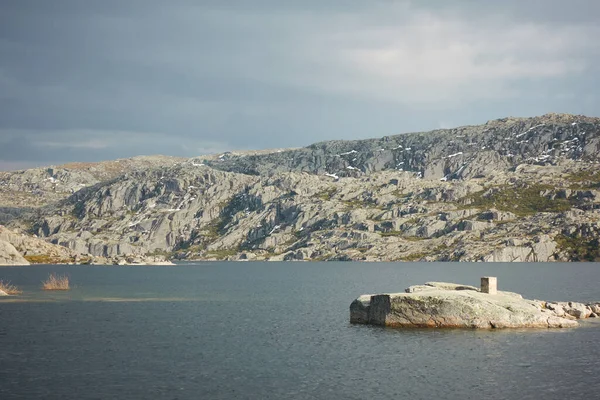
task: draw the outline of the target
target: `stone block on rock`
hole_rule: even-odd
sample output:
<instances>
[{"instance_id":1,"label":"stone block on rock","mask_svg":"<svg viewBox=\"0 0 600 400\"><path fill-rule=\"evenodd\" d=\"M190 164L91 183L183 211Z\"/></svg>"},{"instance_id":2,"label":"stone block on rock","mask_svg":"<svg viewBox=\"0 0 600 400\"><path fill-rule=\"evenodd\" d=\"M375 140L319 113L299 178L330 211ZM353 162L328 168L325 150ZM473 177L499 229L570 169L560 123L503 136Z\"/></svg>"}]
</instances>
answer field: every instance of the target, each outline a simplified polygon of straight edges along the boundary
<instances>
[{"instance_id":1,"label":"stone block on rock","mask_svg":"<svg viewBox=\"0 0 600 400\"><path fill-rule=\"evenodd\" d=\"M482 277L481 280L481 292L494 295L497 294L497 277Z\"/></svg>"}]
</instances>

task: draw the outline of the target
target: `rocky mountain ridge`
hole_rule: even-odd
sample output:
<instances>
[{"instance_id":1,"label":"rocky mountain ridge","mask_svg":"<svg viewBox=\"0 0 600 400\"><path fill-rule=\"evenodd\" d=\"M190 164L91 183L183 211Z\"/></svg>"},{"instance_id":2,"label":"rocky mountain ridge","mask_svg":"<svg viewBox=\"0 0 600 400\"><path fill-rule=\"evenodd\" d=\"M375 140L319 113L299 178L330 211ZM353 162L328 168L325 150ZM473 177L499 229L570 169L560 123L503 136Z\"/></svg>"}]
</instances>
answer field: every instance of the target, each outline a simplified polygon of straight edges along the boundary
<instances>
[{"instance_id":1,"label":"rocky mountain ridge","mask_svg":"<svg viewBox=\"0 0 600 400\"><path fill-rule=\"evenodd\" d=\"M355 176L386 170L409 171L427 179L468 179L484 175L491 169L507 169L523 163L552 163L559 159L596 160L600 149L600 139L597 134L599 119L565 114L548 114L540 117L528 118L507 118L491 121L483 125L436 130L431 132L402 134L375 139L344 141L332 141L317 143L305 148L254 155L223 154L216 160L203 160L207 165L222 170L257 175L271 175L284 172L306 172L314 174L332 174L340 177Z\"/></svg>"},{"instance_id":2,"label":"rocky mountain ridge","mask_svg":"<svg viewBox=\"0 0 600 400\"><path fill-rule=\"evenodd\" d=\"M339 260L394 261L398 260L519 261L592 260L600 257L598 242L600 226L600 118L556 114L539 117L495 120L483 125L366 140L322 142L305 148L251 153L228 153L185 160L157 157L118 162L128 166L111 169L105 176L91 174L90 169L108 170L100 165L75 172L68 167L34 170L0 174L0 223L63 247L77 254L117 259L164 256L180 259L289 260Z\"/></svg>"}]
</instances>

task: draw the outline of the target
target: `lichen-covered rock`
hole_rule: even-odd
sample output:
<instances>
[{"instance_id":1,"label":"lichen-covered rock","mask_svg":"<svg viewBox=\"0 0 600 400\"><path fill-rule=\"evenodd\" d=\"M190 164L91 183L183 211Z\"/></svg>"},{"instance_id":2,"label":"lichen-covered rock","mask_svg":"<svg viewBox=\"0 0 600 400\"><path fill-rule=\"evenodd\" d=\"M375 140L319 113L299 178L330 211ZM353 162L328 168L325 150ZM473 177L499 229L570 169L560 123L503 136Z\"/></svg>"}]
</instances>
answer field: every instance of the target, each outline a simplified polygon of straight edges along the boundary
<instances>
[{"instance_id":1,"label":"lichen-covered rock","mask_svg":"<svg viewBox=\"0 0 600 400\"><path fill-rule=\"evenodd\" d=\"M350 305L350 319L352 323L370 324L395 327L444 328L477 328L484 329L507 328L561 328L578 326L577 322L571 319L561 317L550 308L544 308L544 302L524 299L519 295L503 292L493 295L479 292L476 288L464 285L441 283L431 283L408 288L406 293L399 293L368 295L362 295ZM590 314L581 313L574 318L587 318ZM571 303L571 309L579 309L575 303Z\"/></svg>"}]
</instances>

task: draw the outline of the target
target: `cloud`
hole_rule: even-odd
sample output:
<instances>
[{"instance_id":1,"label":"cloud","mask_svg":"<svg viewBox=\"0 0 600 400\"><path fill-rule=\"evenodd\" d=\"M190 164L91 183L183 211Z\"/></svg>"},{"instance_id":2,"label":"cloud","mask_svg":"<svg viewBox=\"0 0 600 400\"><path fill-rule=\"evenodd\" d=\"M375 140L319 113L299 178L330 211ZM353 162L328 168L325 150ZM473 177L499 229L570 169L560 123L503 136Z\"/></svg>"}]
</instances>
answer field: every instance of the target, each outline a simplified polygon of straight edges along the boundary
<instances>
[{"instance_id":1,"label":"cloud","mask_svg":"<svg viewBox=\"0 0 600 400\"><path fill-rule=\"evenodd\" d=\"M182 21L182 30L152 41L163 50L151 54L143 47L128 55L133 63L140 58L153 65L160 65L176 74L211 76L218 79L230 76L322 95L351 96L368 100L379 100L407 105L415 103L454 107L468 102L519 97L522 81L569 78L587 71L598 52L590 38L600 34L600 29L594 24L549 24L545 22L519 19L512 14L481 14L476 18L453 9L434 10L405 3L381 3L369 10L343 11L321 14L306 12L284 14L266 11L233 13L228 8L190 11L183 15L175 10L171 16ZM196 52L183 51L194 47L196 37L184 28L192 21L204 24L217 32L221 46L211 49L212 57L206 57L199 65ZM226 27L226 33L216 26Z\"/></svg>"},{"instance_id":2,"label":"cloud","mask_svg":"<svg viewBox=\"0 0 600 400\"><path fill-rule=\"evenodd\" d=\"M107 152L113 154L115 158L121 158L137 155L164 154L168 155L175 154L191 157L201 154L212 154L230 149L230 144L216 141L208 141L201 139L191 139L183 140L175 139L166 134L147 132L113 131L101 131L85 129L59 130L25 130L3 129L0 133L0 160L5 160L14 163L28 163L39 164L39 162L60 163L63 159L101 161Z\"/></svg>"},{"instance_id":3,"label":"cloud","mask_svg":"<svg viewBox=\"0 0 600 400\"><path fill-rule=\"evenodd\" d=\"M582 25L550 25L539 22L514 22L508 17L484 15L475 20L454 12L438 13L431 10L424 10L405 3L378 8L366 18L364 14L343 13L325 19L312 15L290 16L273 20L268 16L253 16L257 19L263 18L261 26L271 26L282 40L271 45L270 59L279 59L275 68L259 68L260 59L249 59L244 63L231 63L243 67L257 63L251 71L263 71L260 79L329 94L350 95L406 104L417 102L437 106L441 103L454 106L460 103L500 98L513 98L520 95L519 85L522 81L563 78L580 74L590 67L590 54L598 53L595 44L587 38L598 36L600 30L596 26ZM284 51L291 37L295 46L293 51ZM303 32L302 36L295 36L294 32Z\"/></svg>"},{"instance_id":4,"label":"cloud","mask_svg":"<svg viewBox=\"0 0 600 400\"><path fill-rule=\"evenodd\" d=\"M509 115L533 115L552 111L598 114L600 49L591 38L599 36L600 3L582 0L569 4L558 0L489 2L428 0L407 2L372 0L282 2L273 0L239 1L108 1L95 3L57 0L49 4L26 0L4 4L0 21L0 161L45 160L52 163L73 160L95 160L158 153L188 156L227 150L301 146L326 139L351 139L438 128L439 120L468 125Z\"/></svg>"}]
</instances>

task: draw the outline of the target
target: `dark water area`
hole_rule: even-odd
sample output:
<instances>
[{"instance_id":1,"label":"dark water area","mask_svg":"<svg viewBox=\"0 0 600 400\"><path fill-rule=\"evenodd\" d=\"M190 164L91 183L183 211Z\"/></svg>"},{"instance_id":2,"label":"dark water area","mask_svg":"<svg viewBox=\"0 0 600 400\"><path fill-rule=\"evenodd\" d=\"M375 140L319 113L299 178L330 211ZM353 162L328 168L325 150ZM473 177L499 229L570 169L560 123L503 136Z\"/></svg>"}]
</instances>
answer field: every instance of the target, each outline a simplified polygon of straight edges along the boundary
<instances>
[{"instance_id":1,"label":"dark water area","mask_svg":"<svg viewBox=\"0 0 600 400\"><path fill-rule=\"evenodd\" d=\"M211 262L182 264L174 267L58 266L0 267L0 279L11 281L25 291L20 297L0 298L0 399L354 399L377 398L446 399L587 399L600 397L600 323L589 321L574 330L399 330L348 324L350 302L360 294L402 291L407 286L436 280L478 285L480 276L497 275L500 289L522 293L524 297L548 300L599 301L600 263L562 264L357 263L241 263ZM68 274L74 287L70 292L41 292L39 283L51 272Z\"/></svg>"}]
</instances>

